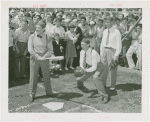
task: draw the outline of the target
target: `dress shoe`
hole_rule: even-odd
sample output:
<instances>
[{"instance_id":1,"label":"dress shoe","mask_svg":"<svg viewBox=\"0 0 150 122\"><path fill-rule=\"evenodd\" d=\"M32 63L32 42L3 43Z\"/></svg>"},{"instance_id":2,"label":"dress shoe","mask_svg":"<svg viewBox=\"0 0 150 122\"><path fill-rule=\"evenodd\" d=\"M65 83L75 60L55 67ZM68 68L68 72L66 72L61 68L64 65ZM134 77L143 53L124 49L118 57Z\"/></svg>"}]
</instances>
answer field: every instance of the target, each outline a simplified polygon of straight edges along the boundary
<instances>
[{"instance_id":1,"label":"dress shoe","mask_svg":"<svg viewBox=\"0 0 150 122\"><path fill-rule=\"evenodd\" d=\"M79 88L83 88L85 86L82 84L77 84L78 89Z\"/></svg>"},{"instance_id":2,"label":"dress shoe","mask_svg":"<svg viewBox=\"0 0 150 122\"><path fill-rule=\"evenodd\" d=\"M68 71L68 68L65 67L65 70Z\"/></svg>"},{"instance_id":3,"label":"dress shoe","mask_svg":"<svg viewBox=\"0 0 150 122\"><path fill-rule=\"evenodd\" d=\"M103 104L107 103L109 101L108 97L102 96L104 97L100 98L100 103Z\"/></svg>"},{"instance_id":4,"label":"dress shoe","mask_svg":"<svg viewBox=\"0 0 150 122\"><path fill-rule=\"evenodd\" d=\"M70 69L74 70L73 66L72 68L71 66Z\"/></svg>"},{"instance_id":5,"label":"dress shoe","mask_svg":"<svg viewBox=\"0 0 150 122\"><path fill-rule=\"evenodd\" d=\"M114 88L110 88L110 91L114 91L116 89Z\"/></svg>"},{"instance_id":6,"label":"dress shoe","mask_svg":"<svg viewBox=\"0 0 150 122\"><path fill-rule=\"evenodd\" d=\"M28 101L33 102L34 102L34 99L36 99L32 96L30 96L30 100Z\"/></svg>"}]
</instances>

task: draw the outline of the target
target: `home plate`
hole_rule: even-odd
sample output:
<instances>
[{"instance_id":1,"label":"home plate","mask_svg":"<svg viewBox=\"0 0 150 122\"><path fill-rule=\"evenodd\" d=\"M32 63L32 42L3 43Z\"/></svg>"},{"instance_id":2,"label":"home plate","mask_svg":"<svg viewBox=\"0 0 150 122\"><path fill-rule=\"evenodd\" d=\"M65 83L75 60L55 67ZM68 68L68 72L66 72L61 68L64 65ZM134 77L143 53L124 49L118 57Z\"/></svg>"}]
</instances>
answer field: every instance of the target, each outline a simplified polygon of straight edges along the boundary
<instances>
[{"instance_id":1,"label":"home plate","mask_svg":"<svg viewBox=\"0 0 150 122\"><path fill-rule=\"evenodd\" d=\"M63 108L64 103L60 102L48 102L50 103L46 103L42 105L53 111L59 110L59 109Z\"/></svg>"},{"instance_id":2,"label":"home plate","mask_svg":"<svg viewBox=\"0 0 150 122\"><path fill-rule=\"evenodd\" d=\"M90 106L82 105L82 106L72 109L69 110L64 113L103 113L103 112L94 108Z\"/></svg>"}]
</instances>

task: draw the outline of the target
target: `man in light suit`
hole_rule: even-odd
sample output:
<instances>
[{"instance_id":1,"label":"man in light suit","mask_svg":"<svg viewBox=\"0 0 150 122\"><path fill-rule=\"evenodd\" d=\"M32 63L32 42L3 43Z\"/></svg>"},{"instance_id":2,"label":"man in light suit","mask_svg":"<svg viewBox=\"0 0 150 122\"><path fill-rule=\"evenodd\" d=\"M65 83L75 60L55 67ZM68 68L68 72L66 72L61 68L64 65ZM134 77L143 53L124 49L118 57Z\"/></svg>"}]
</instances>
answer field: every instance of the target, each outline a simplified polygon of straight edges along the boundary
<instances>
[{"instance_id":1,"label":"man in light suit","mask_svg":"<svg viewBox=\"0 0 150 122\"><path fill-rule=\"evenodd\" d=\"M102 40L101 46L101 50L100 57L101 57L104 64L104 70L102 76L102 81L103 81L105 86L106 86L106 82L108 74L109 69L109 65L112 59L113 60L115 61L118 60L119 55L121 51L122 45L121 39L121 35L119 31L120 30L115 29L113 26L113 18L111 17L107 17L105 22L107 29L104 30ZM111 69L110 73L110 77L111 85L110 90L115 90L116 81L117 73L117 67L118 69L117 65L115 68Z\"/></svg>"}]
</instances>

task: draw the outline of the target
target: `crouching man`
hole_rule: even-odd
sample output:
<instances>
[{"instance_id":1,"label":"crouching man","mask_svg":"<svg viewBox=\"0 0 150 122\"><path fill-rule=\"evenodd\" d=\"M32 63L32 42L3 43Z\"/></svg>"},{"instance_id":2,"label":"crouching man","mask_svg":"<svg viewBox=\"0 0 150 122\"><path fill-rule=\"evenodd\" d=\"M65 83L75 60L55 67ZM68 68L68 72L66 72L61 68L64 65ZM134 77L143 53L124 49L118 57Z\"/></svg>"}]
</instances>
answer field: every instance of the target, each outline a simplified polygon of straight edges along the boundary
<instances>
[{"instance_id":1,"label":"crouching man","mask_svg":"<svg viewBox=\"0 0 150 122\"><path fill-rule=\"evenodd\" d=\"M99 94L100 94L100 103L104 104L104 103L108 102L108 93L107 95L106 90L102 81L101 78L102 73L104 69L103 64L101 61L100 56L96 51L91 48L90 47L90 41L87 39L83 39L81 43L82 51L81 49L80 56L80 68L81 66L84 70L84 75L80 76L82 77L77 77L76 80L77 80L77 84L78 88L82 88L83 86L83 82L89 78L91 76L93 76L93 80L97 89Z\"/></svg>"}]
</instances>

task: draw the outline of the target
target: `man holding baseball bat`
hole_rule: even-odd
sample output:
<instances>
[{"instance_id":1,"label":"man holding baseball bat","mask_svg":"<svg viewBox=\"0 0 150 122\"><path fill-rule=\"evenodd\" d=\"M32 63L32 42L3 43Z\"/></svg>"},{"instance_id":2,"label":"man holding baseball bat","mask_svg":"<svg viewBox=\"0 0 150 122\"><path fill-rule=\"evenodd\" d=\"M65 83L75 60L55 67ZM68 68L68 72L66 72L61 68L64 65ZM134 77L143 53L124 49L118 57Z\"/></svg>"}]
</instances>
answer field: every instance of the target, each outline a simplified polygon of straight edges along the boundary
<instances>
[{"instance_id":1,"label":"man holding baseball bat","mask_svg":"<svg viewBox=\"0 0 150 122\"><path fill-rule=\"evenodd\" d=\"M48 38L46 34L44 32L46 25L44 22L40 21L39 21L36 26L36 29L34 34L33 34L29 37L28 46L28 50L30 54L30 82L29 86L31 101L32 103L34 100L37 88L38 75L40 67L41 67L42 72L43 76L45 89L46 95L51 96L52 96L52 90L50 80L49 62L50 61L44 58L50 57L53 53L53 47L51 38Z\"/></svg>"},{"instance_id":2,"label":"man holding baseball bat","mask_svg":"<svg viewBox=\"0 0 150 122\"><path fill-rule=\"evenodd\" d=\"M83 86L83 82L89 78L91 76L93 76L93 79L96 86L99 94L100 96L100 103L104 104L104 103L108 102L108 93L107 95L106 90L103 83L101 79L101 75L103 71L104 68L99 55L95 50L90 47L90 40L86 39L83 39L81 43L82 51L81 49L80 56L80 67L84 70L84 74L81 76L76 78L77 82L77 84L78 88L82 88Z\"/></svg>"}]
</instances>

